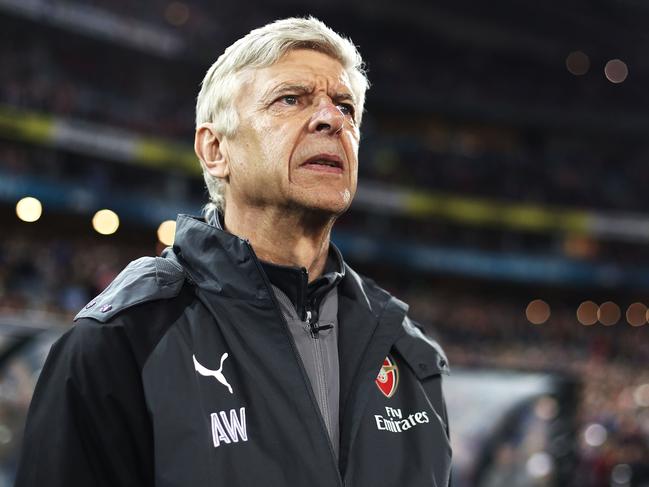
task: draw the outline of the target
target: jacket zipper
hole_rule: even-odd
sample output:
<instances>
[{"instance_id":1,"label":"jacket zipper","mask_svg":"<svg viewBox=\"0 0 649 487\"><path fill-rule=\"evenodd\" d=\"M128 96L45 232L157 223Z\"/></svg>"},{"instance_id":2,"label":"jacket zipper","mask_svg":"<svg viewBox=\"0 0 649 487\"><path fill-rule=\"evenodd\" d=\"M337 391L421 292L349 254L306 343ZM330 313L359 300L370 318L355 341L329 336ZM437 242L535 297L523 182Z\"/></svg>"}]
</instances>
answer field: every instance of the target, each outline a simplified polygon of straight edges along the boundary
<instances>
[{"instance_id":1,"label":"jacket zipper","mask_svg":"<svg viewBox=\"0 0 649 487\"><path fill-rule=\"evenodd\" d=\"M332 437L331 424L329 408L324 375L323 356L321 343L318 338L318 334L311 332L313 346L314 348L317 382L316 386L321 400L322 408L322 415L330 438ZM312 311L307 310L306 315L306 323L309 328L311 328Z\"/></svg>"},{"instance_id":2,"label":"jacket zipper","mask_svg":"<svg viewBox=\"0 0 649 487\"><path fill-rule=\"evenodd\" d=\"M242 239L245 243L255 263L270 297L277 315L279 316L281 323L283 323L285 332L289 340L292 350L300 368L303 379L307 386L307 392L311 400L313 407L318 414L321 434L323 435L330 452L330 456L338 481L339 487L346 487L344 483L337 464L336 457L323 417L320 413L318 404L309 381L307 372L299 356L298 350L292 335L289 329L288 324L281 311L281 309L271 285L250 243L247 239Z\"/></svg>"}]
</instances>

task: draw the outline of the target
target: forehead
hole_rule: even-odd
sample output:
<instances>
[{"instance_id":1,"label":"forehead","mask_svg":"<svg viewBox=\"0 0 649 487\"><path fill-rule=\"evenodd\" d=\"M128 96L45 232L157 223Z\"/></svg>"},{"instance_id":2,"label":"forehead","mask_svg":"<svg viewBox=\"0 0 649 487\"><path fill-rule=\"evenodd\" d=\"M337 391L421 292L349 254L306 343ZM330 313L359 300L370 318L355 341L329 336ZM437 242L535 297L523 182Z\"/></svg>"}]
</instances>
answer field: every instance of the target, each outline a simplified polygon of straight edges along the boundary
<instances>
[{"instance_id":1,"label":"forehead","mask_svg":"<svg viewBox=\"0 0 649 487\"><path fill-rule=\"evenodd\" d=\"M297 49L288 52L274 64L270 66L256 69L251 71L248 86L254 96L262 96L266 93L287 84L301 84L318 89L325 89L332 92L343 92L353 94L349 76L339 61L326 54L317 51L306 49Z\"/></svg>"}]
</instances>

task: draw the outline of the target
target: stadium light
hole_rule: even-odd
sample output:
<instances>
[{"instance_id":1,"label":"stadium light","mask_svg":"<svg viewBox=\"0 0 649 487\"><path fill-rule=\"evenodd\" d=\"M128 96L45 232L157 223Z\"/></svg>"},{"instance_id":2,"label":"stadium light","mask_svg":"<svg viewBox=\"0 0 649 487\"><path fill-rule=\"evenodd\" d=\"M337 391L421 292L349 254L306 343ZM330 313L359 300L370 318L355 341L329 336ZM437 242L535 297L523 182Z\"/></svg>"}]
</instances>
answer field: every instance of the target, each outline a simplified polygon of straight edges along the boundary
<instances>
[{"instance_id":1,"label":"stadium light","mask_svg":"<svg viewBox=\"0 0 649 487\"><path fill-rule=\"evenodd\" d=\"M99 233L103 235L110 235L116 232L120 224L118 215L110 209L103 209L98 211L97 211L93 217L92 222L93 228Z\"/></svg>"},{"instance_id":2,"label":"stadium light","mask_svg":"<svg viewBox=\"0 0 649 487\"><path fill-rule=\"evenodd\" d=\"M584 432L584 440L586 444L592 447L598 447L604 444L608 436L607 431L601 424L594 423L589 425Z\"/></svg>"},{"instance_id":3,"label":"stadium light","mask_svg":"<svg viewBox=\"0 0 649 487\"><path fill-rule=\"evenodd\" d=\"M590 65L590 59L584 52L580 51L573 51L567 56L566 61L566 67L568 71L572 74L576 76L580 76L585 74L589 71Z\"/></svg>"},{"instance_id":4,"label":"stadium light","mask_svg":"<svg viewBox=\"0 0 649 487\"><path fill-rule=\"evenodd\" d=\"M585 326L589 326L593 325L597 322L598 318L598 308L597 304L591 301L583 301L579 306L577 310L577 319L579 323Z\"/></svg>"},{"instance_id":5,"label":"stadium light","mask_svg":"<svg viewBox=\"0 0 649 487\"><path fill-rule=\"evenodd\" d=\"M159 226L157 230L157 236L159 241L163 244L169 246L173 245L176 227L176 222L172 220L167 220L162 222Z\"/></svg>"},{"instance_id":6,"label":"stadium light","mask_svg":"<svg viewBox=\"0 0 649 487\"><path fill-rule=\"evenodd\" d=\"M628 75L628 68L626 64L619 59L614 59L608 61L605 66L604 72L607 79L612 83L617 84L621 83L625 81Z\"/></svg>"},{"instance_id":7,"label":"stadium light","mask_svg":"<svg viewBox=\"0 0 649 487\"><path fill-rule=\"evenodd\" d=\"M190 12L189 8L184 2L174 1L169 4L165 10L165 18L167 22L176 27L184 25L188 20L190 16Z\"/></svg>"},{"instance_id":8,"label":"stadium light","mask_svg":"<svg viewBox=\"0 0 649 487\"><path fill-rule=\"evenodd\" d=\"M618 305L611 301L609 301L602 304L599 308L597 313L597 317L600 323L606 326L611 326L616 324L620 320L621 316L621 311Z\"/></svg>"},{"instance_id":9,"label":"stadium light","mask_svg":"<svg viewBox=\"0 0 649 487\"><path fill-rule=\"evenodd\" d=\"M546 477L551 474L554 469L554 459L547 452L543 451L534 453L530 456L526 464L526 469L530 477L537 479L540 479Z\"/></svg>"},{"instance_id":10,"label":"stadium light","mask_svg":"<svg viewBox=\"0 0 649 487\"><path fill-rule=\"evenodd\" d=\"M647 314L648 308L642 303L637 302L632 304L627 308L626 315L627 322L632 326L638 327L644 325L647 321Z\"/></svg>"},{"instance_id":11,"label":"stadium light","mask_svg":"<svg viewBox=\"0 0 649 487\"><path fill-rule=\"evenodd\" d=\"M629 486L632 478L632 468L627 464L616 464L611 471L611 475L612 485L618 486Z\"/></svg>"},{"instance_id":12,"label":"stadium light","mask_svg":"<svg viewBox=\"0 0 649 487\"><path fill-rule=\"evenodd\" d=\"M526 309L526 316L529 322L533 324L538 325L545 323L549 318L551 314L550 306L544 301L540 299L536 299L529 303Z\"/></svg>"},{"instance_id":13,"label":"stadium light","mask_svg":"<svg viewBox=\"0 0 649 487\"><path fill-rule=\"evenodd\" d=\"M33 197L24 197L17 202L16 207L16 213L19 219L26 222L34 222L39 220L42 214L42 206L41 202L37 199Z\"/></svg>"}]
</instances>

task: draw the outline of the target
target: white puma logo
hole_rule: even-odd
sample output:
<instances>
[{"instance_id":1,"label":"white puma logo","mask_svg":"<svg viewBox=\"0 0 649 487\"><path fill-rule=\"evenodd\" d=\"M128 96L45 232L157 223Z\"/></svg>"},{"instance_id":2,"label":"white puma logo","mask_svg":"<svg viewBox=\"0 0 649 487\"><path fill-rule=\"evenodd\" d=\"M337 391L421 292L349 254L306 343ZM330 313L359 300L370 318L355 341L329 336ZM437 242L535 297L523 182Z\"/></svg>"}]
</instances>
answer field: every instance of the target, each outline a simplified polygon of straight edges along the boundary
<instances>
[{"instance_id":1,"label":"white puma logo","mask_svg":"<svg viewBox=\"0 0 649 487\"><path fill-rule=\"evenodd\" d=\"M219 382L228 388L229 392L233 394L232 388L227 381L222 372L223 367L223 363L228 356L228 353L224 353L221 358L220 364L220 368L216 370L211 370L206 368L199 363L193 354L193 358L195 369L200 375L208 377L211 376L215 378Z\"/></svg>"}]
</instances>

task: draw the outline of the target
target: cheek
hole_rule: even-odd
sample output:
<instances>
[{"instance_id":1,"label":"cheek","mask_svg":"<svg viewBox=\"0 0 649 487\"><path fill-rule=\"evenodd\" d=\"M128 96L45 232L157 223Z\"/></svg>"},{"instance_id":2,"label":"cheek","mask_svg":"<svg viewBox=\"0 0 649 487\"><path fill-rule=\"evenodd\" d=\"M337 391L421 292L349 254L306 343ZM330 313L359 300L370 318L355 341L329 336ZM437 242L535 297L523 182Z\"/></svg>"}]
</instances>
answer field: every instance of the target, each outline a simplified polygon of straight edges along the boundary
<instances>
[{"instance_id":1,"label":"cheek","mask_svg":"<svg viewBox=\"0 0 649 487\"><path fill-rule=\"evenodd\" d=\"M278 124L259 124L257 133L260 135L259 144L259 149L260 163L264 164L268 170L274 171L284 168L288 169L288 164L295 145L295 137L290 129L284 125Z\"/></svg>"},{"instance_id":2,"label":"cheek","mask_svg":"<svg viewBox=\"0 0 649 487\"><path fill-rule=\"evenodd\" d=\"M344 147L347 154L348 159L350 162L351 169L356 173L358 166L358 157L359 143L359 139L357 135L349 134L343 140Z\"/></svg>"}]
</instances>

